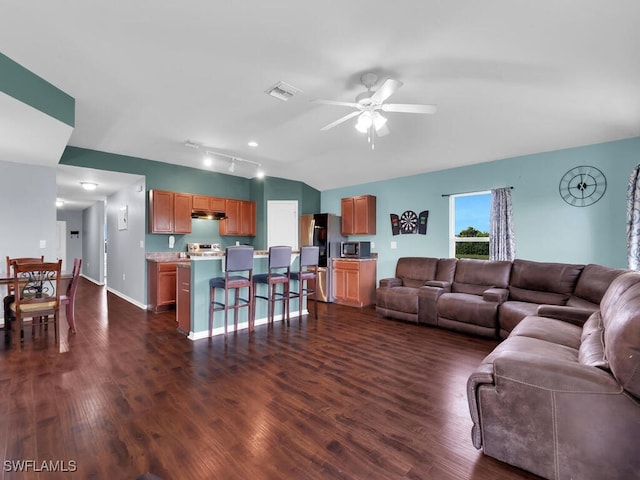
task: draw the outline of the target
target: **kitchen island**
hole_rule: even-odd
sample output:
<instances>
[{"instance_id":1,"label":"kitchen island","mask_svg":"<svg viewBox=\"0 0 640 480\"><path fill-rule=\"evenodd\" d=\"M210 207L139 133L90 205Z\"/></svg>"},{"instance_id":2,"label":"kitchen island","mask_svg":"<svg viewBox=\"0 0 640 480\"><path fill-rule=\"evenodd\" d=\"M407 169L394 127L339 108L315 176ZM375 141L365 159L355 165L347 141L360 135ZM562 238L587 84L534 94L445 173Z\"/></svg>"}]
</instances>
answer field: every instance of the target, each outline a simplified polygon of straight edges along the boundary
<instances>
[{"instance_id":1,"label":"kitchen island","mask_svg":"<svg viewBox=\"0 0 640 480\"><path fill-rule=\"evenodd\" d=\"M182 262L177 265L179 278L185 279L183 283L178 282L178 292L177 319L180 331L186 334L190 340L195 340L208 337L210 295L209 282L211 278L224 276L224 253L213 255L191 257L189 262ZM256 250L254 254L254 267L253 274L267 273L268 268L268 251ZM255 326L267 323L267 302L258 298L256 303ZM219 311L214 313L213 335L224 334L224 312ZM242 307L239 311L238 324L238 330L248 328L248 309ZM228 324L229 332L233 332L234 324L234 311L228 311ZM282 305L279 301L276 305L275 320L282 319ZM298 308L298 299L292 299L290 303L290 311L296 313ZM292 254L292 271L297 270L298 252ZM244 299L247 294L247 290L243 288L241 295ZM267 287L260 285L260 292ZM184 305L188 297L190 305ZM306 313L306 306L303 304L303 313ZM189 285L186 285L186 279L190 280ZM188 322L183 316L189 316ZM190 271L179 271L186 268ZM189 324L189 331L185 328Z\"/></svg>"}]
</instances>

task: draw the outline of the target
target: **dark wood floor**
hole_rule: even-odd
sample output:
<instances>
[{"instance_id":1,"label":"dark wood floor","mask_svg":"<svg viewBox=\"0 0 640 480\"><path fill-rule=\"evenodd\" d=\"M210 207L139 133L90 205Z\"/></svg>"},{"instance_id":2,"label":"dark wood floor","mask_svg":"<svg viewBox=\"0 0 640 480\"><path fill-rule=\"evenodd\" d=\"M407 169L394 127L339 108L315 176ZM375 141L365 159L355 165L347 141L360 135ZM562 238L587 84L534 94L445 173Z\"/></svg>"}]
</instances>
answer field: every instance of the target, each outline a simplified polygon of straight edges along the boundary
<instances>
[{"instance_id":1,"label":"dark wood floor","mask_svg":"<svg viewBox=\"0 0 640 480\"><path fill-rule=\"evenodd\" d=\"M252 336L245 331L230 336L226 346L222 336L193 342L176 332L174 313L149 314L85 280L81 280L76 305L78 334L68 337L64 319L61 342L56 346L51 328L47 336L32 338L28 329L23 347L17 342L0 347L0 448L4 453L2 478L35 478L132 479L148 470L164 479L326 479L531 479L538 478L485 456L472 447L465 385L468 376L496 342L376 317L373 309L362 310L320 303L319 317L257 327ZM78 468L74 473L7 472L7 460L34 460L41 471L42 462L58 462L58 468Z\"/></svg>"}]
</instances>

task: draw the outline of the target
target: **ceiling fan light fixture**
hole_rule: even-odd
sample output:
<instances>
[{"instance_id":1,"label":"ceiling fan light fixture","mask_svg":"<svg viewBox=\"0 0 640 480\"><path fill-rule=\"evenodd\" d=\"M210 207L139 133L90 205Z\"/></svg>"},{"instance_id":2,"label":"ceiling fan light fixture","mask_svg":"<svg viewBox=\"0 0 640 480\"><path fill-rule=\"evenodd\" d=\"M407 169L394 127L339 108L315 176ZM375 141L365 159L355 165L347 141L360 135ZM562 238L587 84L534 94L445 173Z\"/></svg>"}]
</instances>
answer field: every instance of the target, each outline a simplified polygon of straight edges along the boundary
<instances>
[{"instance_id":1,"label":"ceiling fan light fixture","mask_svg":"<svg viewBox=\"0 0 640 480\"><path fill-rule=\"evenodd\" d=\"M373 124L373 120L370 112L366 111L359 115L355 128L362 133L367 133L369 129Z\"/></svg>"},{"instance_id":2,"label":"ceiling fan light fixture","mask_svg":"<svg viewBox=\"0 0 640 480\"><path fill-rule=\"evenodd\" d=\"M375 111L373 117L373 123L374 127L377 131L385 125L388 119L379 113L380 112Z\"/></svg>"}]
</instances>

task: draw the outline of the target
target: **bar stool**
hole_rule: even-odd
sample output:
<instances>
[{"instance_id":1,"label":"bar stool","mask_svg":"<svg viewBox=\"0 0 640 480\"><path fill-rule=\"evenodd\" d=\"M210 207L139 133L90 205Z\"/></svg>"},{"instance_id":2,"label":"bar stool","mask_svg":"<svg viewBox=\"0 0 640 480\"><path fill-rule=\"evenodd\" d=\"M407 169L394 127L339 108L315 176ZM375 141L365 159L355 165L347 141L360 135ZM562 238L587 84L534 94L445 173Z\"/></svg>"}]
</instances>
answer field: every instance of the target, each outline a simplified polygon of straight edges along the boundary
<instances>
[{"instance_id":1,"label":"bar stool","mask_svg":"<svg viewBox=\"0 0 640 480\"><path fill-rule=\"evenodd\" d=\"M237 331L239 309L243 307L248 307L248 311L249 331L253 331L253 320L251 300L252 298L252 288L253 256L254 250L252 246L232 246L225 249L225 276L212 278L210 280L209 338L212 336L214 311L224 311L224 334L226 339L227 334L228 310L234 310L234 323L235 331ZM220 302L215 300L216 289L224 289L224 302ZM243 288L248 288L248 294L246 298L240 298L240 289ZM229 303L229 291L234 289L234 302L231 306ZM239 272L248 272L244 275L233 275Z\"/></svg>"},{"instance_id":2,"label":"bar stool","mask_svg":"<svg viewBox=\"0 0 640 480\"><path fill-rule=\"evenodd\" d=\"M309 296L313 295L315 319L318 319L317 308L317 295L316 290L317 286L316 282L319 257L319 247L315 246L304 246L300 248L299 264L299 268L297 272L291 272L291 281L298 281L298 291L290 291L290 299L295 298L299 298L298 317L301 317L302 307L302 301L303 297L307 299L307 306L308 304ZM313 283L313 288L310 288L309 283L311 280Z\"/></svg>"},{"instance_id":3,"label":"bar stool","mask_svg":"<svg viewBox=\"0 0 640 480\"><path fill-rule=\"evenodd\" d=\"M268 321L272 322L274 318L275 303L280 300L283 305L283 321L285 317L285 310L287 321L289 318L289 294L290 272L292 246L273 246L269 248L268 261L268 273L255 274L253 277L254 290L253 295L253 311L255 317L256 305L256 299L260 298L267 301L267 317ZM267 291L266 295L257 295L259 283L267 286ZM282 292L277 291L277 285L282 285Z\"/></svg>"}]
</instances>

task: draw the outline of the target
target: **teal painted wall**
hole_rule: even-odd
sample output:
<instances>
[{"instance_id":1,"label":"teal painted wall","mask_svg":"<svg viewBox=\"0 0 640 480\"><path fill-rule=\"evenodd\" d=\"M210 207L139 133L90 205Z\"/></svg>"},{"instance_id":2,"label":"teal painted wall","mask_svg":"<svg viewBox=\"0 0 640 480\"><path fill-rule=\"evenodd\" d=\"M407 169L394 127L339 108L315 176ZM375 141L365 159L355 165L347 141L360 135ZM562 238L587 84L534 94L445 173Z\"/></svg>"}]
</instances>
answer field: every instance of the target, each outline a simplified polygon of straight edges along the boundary
<instances>
[{"instance_id":1,"label":"teal painted wall","mask_svg":"<svg viewBox=\"0 0 640 480\"><path fill-rule=\"evenodd\" d=\"M271 200L294 200L298 202L298 210L300 214L309 213L320 213L320 202L321 196L320 192L305 184L300 182L274 177L266 177L264 181L252 180L252 199L257 202L258 235L256 236L254 244L258 249L265 249L267 245L267 202Z\"/></svg>"},{"instance_id":2,"label":"teal painted wall","mask_svg":"<svg viewBox=\"0 0 640 480\"><path fill-rule=\"evenodd\" d=\"M207 220L192 220L192 233L187 235L175 235L175 247L172 251L168 246L168 235L146 233L145 248L146 252L186 251L187 242L220 242L223 248L236 242L251 244L257 249L264 249L266 245L266 201L271 200L283 200L298 199L302 208L320 208L320 192L302 183L273 177L267 177L263 179L250 179L160 162L75 147L67 147L59 163L63 164L142 175L146 177L146 188L201 194L256 201L257 235L252 237L219 236L219 222Z\"/></svg>"},{"instance_id":3,"label":"teal painted wall","mask_svg":"<svg viewBox=\"0 0 640 480\"><path fill-rule=\"evenodd\" d=\"M0 52L0 91L36 109L73 127L75 123L75 99L23 67Z\"/></svg>"},{"instance_id":4,"label":"teal painted wall","mask_svg":"<svg viewBox=\"0 0 640 480\"><path fill-rule=\"evenodd\" d=\"M321 195L321 209L326 212L340 214L340 198L354 195L369 194L377 196L377 233L372 236L358 236L357 239L374 241L379 256L378 279L393 276L397 259L406 256L448 257L449 199L442 194L485 190L506 186L513 186L512 194L517 258L540 261L586 263L596 263L616 267L626 267L626 191L628 178L632 170L640 161L640 137L630 139L525 156L384 181L325 191ZM607 191L601 200L589 207L573 207L564 202L558 193L558 184L565 172L578 165L590 165L599 168L607 178ZM406 210L430 210L427 235L404 235L392 236L390 226L390 213L400 214ZM392 241L397 241L397 249L389 248Z\"/></svg>"}]
</instances>

